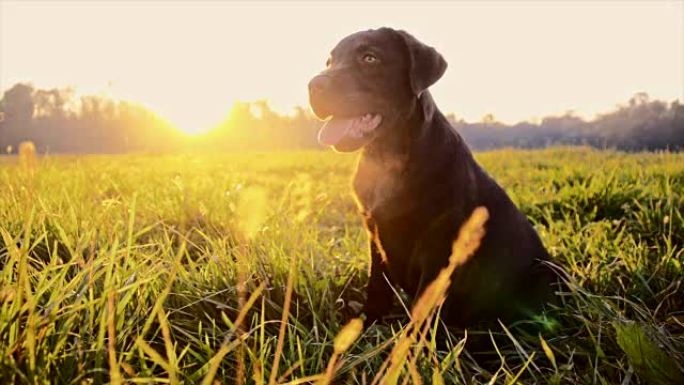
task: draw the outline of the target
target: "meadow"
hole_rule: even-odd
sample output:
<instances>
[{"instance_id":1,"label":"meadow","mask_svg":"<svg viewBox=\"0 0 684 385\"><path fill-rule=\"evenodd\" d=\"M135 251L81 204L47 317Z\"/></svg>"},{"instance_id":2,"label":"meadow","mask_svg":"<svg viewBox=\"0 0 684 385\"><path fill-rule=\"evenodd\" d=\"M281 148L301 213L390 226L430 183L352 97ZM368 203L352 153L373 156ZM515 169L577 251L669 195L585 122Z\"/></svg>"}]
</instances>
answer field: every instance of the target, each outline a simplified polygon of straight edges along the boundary
<instances>
[{"instance_id":1,"label":"meadow","mask_svg":"<svg viewBox=\"0 0 684 385\"><path fill-rule=\"evenodd\" d=\"M21 165L12 157L0 158L0 383L33 384L146 383L263 384L334 383L533 384L684 384L684 153L627 153L579 148L555 148L535 151L499 150L475 155L534 224L556 265L566 273L567 287L559 295L559 304L537 320L538 330L506 324L443 333L426 333L408 340L402 325L410 319L397 296L393 320L364 329L357 337L353 324L338 335L363 299L368 266L366 236L351 195L350 182L356 156L319 152L232 154L53 156L40 159L36 165ZM427 328L440 329L437 315L426 322ZM404 359L391 362L387 358L404 348Z\"/></svg>"}]
</instances>

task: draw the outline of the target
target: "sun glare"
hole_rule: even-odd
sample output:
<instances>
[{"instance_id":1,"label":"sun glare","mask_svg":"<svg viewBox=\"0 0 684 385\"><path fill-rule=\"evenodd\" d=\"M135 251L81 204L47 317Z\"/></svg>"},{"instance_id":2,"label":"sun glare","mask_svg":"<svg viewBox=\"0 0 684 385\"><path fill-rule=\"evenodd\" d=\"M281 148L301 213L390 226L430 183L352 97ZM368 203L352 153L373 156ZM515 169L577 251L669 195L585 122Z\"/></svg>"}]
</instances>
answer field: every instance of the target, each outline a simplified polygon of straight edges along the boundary
<instances>
[{"instance_id":1,"label":"sun glare","mask_svg":"<svg viewBox=\"0 0 684 385\"><path fill-rule=\"evenodd\" d=\"M169 99L164 103L146 104L163 118L167 120L176 128L185 134L193 136L205 134L223 123L231 117L236 103L244 103L249 104L249 112L255 119L261 119L263 112L260 106L264 104L271 110L276 113L283 116L294 116L296 103L290 103L290 105L280 100L275 100L262 98L253 100L232 99L223 103L196 103L184 100L178 101ZM157 99L161 99L160 95Z\"/></svg>"},{"instance_id":2,"label":"sun glare","mask_svg":"<svg viewBox=\"0 0 684 385\"><path fill-rule=\"evenodd\" d=\"M163 117L169 121L179 130L188 135L200 135L209 131L221 123L225 118L233 103L229 102L224 105L217 107L210 106L199 103L190 103L180 106L162 106L153 109Z\"/></svg>"},{"instance_id":3,"label":"sun glare","mask_svg":"<svg viewBox=\"0 0 684 385\"><path fill-rule=\"evenodd\" d=\"M183 119L169 118L170 122L179 130L186 134L191 135L198 135L203 134L211 130L218 122L211 124L205 121L203 122L199 119L187 118L189 119Z\"/></svg>"}]
</instances>

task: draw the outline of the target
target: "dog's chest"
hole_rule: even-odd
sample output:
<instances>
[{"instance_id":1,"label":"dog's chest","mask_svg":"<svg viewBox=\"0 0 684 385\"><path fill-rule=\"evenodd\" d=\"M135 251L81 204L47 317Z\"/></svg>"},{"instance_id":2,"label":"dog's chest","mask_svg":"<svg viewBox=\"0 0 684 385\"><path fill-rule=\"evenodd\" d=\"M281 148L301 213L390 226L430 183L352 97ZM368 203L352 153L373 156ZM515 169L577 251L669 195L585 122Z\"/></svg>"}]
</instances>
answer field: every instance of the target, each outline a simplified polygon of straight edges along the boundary
<instances>
[{"instance_id":1,"label":"dog's chest","mask_svg":"<svg viewBox=\"0 0 684 385\"><path fill-rule=\"evenodd\" d=\"M409 254L418 235L416 230L420 227L416 213L420 211L420 204L402 172L401 168L385 164L381 165L371 162L361 162L354 179L354 188L357 198L357 202L366 222L368 229L372 232L375 239L380 242L389 260L393 263L401 263Z\"/></svg>"},{"instance_id":2,"label":"dog's chest","mask_svg":"<svg viewBox=\"0 0 684 385\"><path fill-rule=\"evenodd\" d=\"M403 183L402 176L402 169L400 163L385 162L381 163L373 160L366 160L362 158L357 169L354 179L354 189L360 209L365 216L376 217L392 212L398 214L402 211L399 204L404 199L407 194L407 186Z\"/></svg>"}]
</instances>

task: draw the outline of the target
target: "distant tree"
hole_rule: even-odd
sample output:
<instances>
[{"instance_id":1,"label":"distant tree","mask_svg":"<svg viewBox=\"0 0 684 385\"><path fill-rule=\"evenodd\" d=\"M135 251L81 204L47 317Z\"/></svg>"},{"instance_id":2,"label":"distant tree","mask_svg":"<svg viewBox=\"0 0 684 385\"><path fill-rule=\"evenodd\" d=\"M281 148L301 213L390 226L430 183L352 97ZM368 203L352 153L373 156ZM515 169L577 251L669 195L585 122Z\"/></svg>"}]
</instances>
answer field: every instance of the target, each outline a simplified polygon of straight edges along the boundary
<instances>
[{"instance_id":1,"label":"distant tree","mask_svg":"<svg viewBox=\"0 0 684 385\"><path fill-rule=\"evenodd\" d=\"M31 84L18 83L4 93L0 105L4 114L4 120L7 122L28 122L32 119L34 112L34 104L33 95L35 90Z\"/></svg>"},{"instance_id":2,"label":"distant tree","mask_svg":"<svg viewBox=\"0 0 684 385\"><path fill-rule=\"evenodd\" d=\"M172 125L141 105L130 102L118 101L99 95L84 95L77 99L72 88L44 90L35 88L29 84L19 83L5 92L0 100L0 111L5 117L0 123L0 149L16 148L21 141L32 141L40 152L105 153L136 151L159 151L180 147L180 134Z\"/></svg>"}]
</instances>

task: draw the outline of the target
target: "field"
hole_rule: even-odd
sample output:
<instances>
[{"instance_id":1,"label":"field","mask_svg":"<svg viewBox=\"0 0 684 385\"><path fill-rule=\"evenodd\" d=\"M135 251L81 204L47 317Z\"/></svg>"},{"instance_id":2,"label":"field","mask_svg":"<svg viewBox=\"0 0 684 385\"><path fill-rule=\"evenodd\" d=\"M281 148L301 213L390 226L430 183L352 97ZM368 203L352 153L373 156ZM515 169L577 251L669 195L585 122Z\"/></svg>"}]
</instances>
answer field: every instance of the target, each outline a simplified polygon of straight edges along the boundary
<instances>
[{"instance_id":1,"label":"field","mask_svg":"<svg viewBox=\"0 0 684 385\"><path fill-rule=\"evenodd\" d=\"M333 340L363 298L368 266L365 235L350 192L350 179L356 156L321 152L227 155L150 155L54 157L39 160L36 167L18 165L13 158L0 158L0 383L287 383L294 384L330 380L321 373L334 374L335 383L361 384L383 379L384 383L550 384L684 384L684 153L625 153L577 148L558 148L534 151L505 150L476 154L479 161L504 187L535 226L557 265L567 272L568 284L558 308L549 311L536 332L514 325L445 333L427 333L425 341L410 341L405 358L388 366L385 362L397 342L404 341L400 325L409 319L396 299L395 320L365 329L348 349L340 345L356 336L348 328L334 349Z\"/></svg>"}]
</instances>

